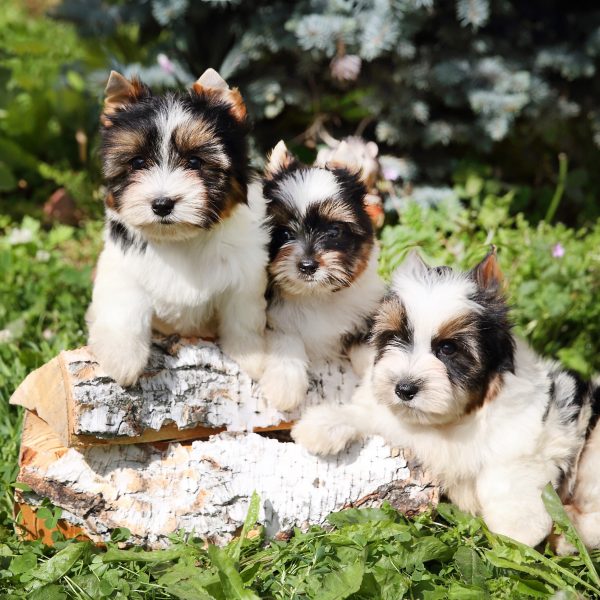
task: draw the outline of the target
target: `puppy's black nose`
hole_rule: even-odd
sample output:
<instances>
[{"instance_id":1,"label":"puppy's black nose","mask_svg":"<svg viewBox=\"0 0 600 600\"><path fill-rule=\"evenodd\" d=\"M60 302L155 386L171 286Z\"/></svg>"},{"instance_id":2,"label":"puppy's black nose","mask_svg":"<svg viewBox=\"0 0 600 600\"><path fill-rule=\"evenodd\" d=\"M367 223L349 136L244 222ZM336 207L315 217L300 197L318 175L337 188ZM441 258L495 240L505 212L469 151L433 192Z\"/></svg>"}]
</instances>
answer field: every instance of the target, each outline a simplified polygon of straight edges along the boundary
<instances>
[{"instance_id":1,"label":"puppy's black nose","mask_svg":"<svg viewBox=\"0 0 600 600\"><path fill-rule=\"evenodd\" d=\"M305 258L300 260L298 264L298 268L300 272L306 275L311 275L315 273L318 268L319 264L315 259L309 258Z\"/></svg>"},{"instance_id":2,"label":"puppy's black nose","mask_svg":"<svg viewBox=\"0 0 600 600\"><path fill-rule=\"evenodd\" d=\"M172 211L175 205L175 201L170 198L166 197L161 197L156 199L152 203L152 209L155 214L162 217L169 215Z\"/></svg>"},{"instance_id":3,"label":"puppy's black nose","mask_svg":"<svg viewBox=\"0 0 600 600\"><path fill-rule=\"evenodd\" d=\"M395 388L395 393L401 400L406 401L412 400L419 390L419 386L413 383L398 383Z\"/></svg>"}]
</instances>

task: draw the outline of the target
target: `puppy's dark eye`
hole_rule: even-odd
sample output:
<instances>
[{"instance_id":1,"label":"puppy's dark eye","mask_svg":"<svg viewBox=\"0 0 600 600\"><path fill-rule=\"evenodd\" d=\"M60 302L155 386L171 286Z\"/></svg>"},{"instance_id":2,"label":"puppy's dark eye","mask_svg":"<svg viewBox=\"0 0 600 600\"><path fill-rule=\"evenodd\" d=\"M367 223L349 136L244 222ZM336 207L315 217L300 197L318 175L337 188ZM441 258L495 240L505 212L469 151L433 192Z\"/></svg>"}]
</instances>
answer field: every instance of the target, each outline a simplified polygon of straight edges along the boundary
<instances>
[{"instance_id":1,"label":"puppy's dark eye","mask_svg":"<svg viewBox=\"0 0 600 600\"><path fill-rule=\"evenodd\" d=\"M339 224L335 224L331 226L327 230L326 234L329 239L336 239L340 237L342 233L342 228Z\"/></svg>"},{"instance_id":2,"label":"puppy's dark eye","mask_svg":"<svg viewBox=\"0 0 600 600\"><path fill-rule=\"evenodd\" d=\"M295 236L292 230L287 228L281 227L274 230L273 237L274 241L280 246L281 246L295 239Z\"/></svg>"},{"instance_id":3,"label":"puppy's dark eye","mask_svg":"<svg viewBox=\"0 0 600 600\"><path fill-rule=\"evenodd\" d=\"M282 229L280 233L281 241L286 242L290 241L294 239L294 234L291 230L287 229Z\"/></svg>"},{"instance_id":4,"label":"puppy's dark eye","mask_svg":"<svg viewBox=\"0 0 600 600\"><path fill-rule=\"evenodd\" d=\"M440 355L444 356L449 357L453 355L457 352L458 348L456 343L450 340L444 340L440 342L437 348L436 353L439 357Z\"/></svg>"},{"instance_id":5,"label":"puppy's dark eye","mask_svg":"<svg viewBox=\"0 0 600 600\"><path fill-rule=\"evenodd\" d=\"M130 161L130 165L133 170L138 170L142 169L146 166L146 162L144 158L140 156L136 156Z\"/></svg>"},{"instance_id":6,"label":"puppy's dark eye","mask_svg":"<svg viewBox=\"0 0 600 600\"><path fill-rule=\"evenodd\" d=\"M192 156L188 158L187 166L188 168L196 170L200 169L202 165L202 163L201 159L197 156Z\"/></svg>"}]
</instances>

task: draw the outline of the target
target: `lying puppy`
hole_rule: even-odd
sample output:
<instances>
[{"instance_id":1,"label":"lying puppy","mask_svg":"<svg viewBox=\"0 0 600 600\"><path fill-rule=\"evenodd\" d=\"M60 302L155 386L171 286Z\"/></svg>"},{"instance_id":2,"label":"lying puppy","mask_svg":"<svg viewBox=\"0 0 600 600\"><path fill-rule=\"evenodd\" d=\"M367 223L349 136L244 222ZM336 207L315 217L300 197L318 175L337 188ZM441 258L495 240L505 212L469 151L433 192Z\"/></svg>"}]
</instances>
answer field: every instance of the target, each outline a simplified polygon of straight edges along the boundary
<instances>
[{"instance_id":1,"label":"lying puppy","mask_svg":"<svg viewBox=\"0 0 600 600\"><path fill-rule=\"evenodd\" d=\"M557 363L540 359L525 344L514 339L501 287L501 276L494 251L469 273L458 273L447 267L429 268L413 253L394 274L391 289L375 317L371 341L377 354L351 404L340 406L322 406L309 409L293 431L293 438L317 454L337 453L350 442L365 435L380 434L394 444L411 448L426 468L438 478L448 497L462 509L481 516L492 530L534 546L549 536L553 524L541 501L542 489L549 481L559 490L586 545L600 548L600 428L596 425L600 409L600 389L561 368Z\"/></svg>"},{"instance_id":2,"label":"lying puppy","mask_svg":"<svg viewBox=\"0 0 600 600\"><path fill-rule=\"evenodd\" d=\"M281 141L273 151L266 169L263 189L271 231L269 274L270 278L267 343L267 357L264 374L260 381L262 390L269 403L281 410L291 410L305 397L309 383L308 368L312 362L336 358L345 353L349 354L355 368L360 371L365 347L364 340L369 328L369 319L377 308L384 291L382 282L377 273L377 253L372 226L364 204L366 191L358 175L336 165L334 159L324 167L307 167L300 165Z\"/></svg>"},{"instance_id":3,"label":"lying puppy","mask_svg":"<svg viewBox=\"0 0 600 600\"><path fill-rule=\"evenodd\" d=\"M102 123L102 159L107 188L105 242L98 264L92 303L88 312L89 342L103 369L124 387L136 383L149 358L152 327L166 334L218 336L224 350L253 377L260 376L264 352L265 302L268 231L264 228L265 208L260 192L247 202L246 108L237 89L230 89L217 72L209 68L187 93L154 96L146 85L112 72L107 87Z\"/></svg>"}]
</instances>

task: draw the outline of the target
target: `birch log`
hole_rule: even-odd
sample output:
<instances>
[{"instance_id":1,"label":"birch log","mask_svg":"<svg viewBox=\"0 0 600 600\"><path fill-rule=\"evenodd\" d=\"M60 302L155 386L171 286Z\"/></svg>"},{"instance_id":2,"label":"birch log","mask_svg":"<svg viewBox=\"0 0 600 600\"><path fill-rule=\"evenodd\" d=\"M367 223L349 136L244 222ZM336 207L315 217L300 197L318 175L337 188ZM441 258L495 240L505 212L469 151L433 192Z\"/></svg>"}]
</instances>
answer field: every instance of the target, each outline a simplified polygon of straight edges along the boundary
<instances>
[{"instance_id":1,"label":"birch log","mask_svg":"<svg viewBox=\"0 0 600 600\"><path fill-rule=\"evenodd\" d=\"M437 501L437 489L419 468L409 463L401 452L389 448L378 438L353 446L339 456L328 459L314 457L292 442L281 442L256 433L223 432L205 441L96 446L78 449L62 447L60 438L47 424L32 413L27 413L24 424L18 480L29 485L32 492L18 492L20 506L33 507L44 497L63 509L62 530L100 542L107 540L112 529L126 526L132 533L131 542L153 548L166 547L169 535L181 529L218 544L229 542L243 523L252 491L256 490L261 498L260 522L270 536L323 521L330 512L351 506L377 506L386 500L405 513L418 512ZM36 537L42 536L34 510L29 509L29 517L24 513L24 525Z\"/></svg>"},{"instance_id":2,"label":"birch log","mask_svg":"<svg viewBox=\"0 0 600 600\"><path fill-rule=\"evenodd\" d=\"M211 341L170 338L155 338L149 363L138 384L129 388L122 388L103 371L87 348L61 352L59 356L29 375L14 393L11 402L22 406L35 413L54 430L65 447L112 443L137 443L150 441L196 439L225 430L234 431L258 431L287 428L305 406L325 401L345 402L350 398L358 381L348 361L326 363L315 367L305 403L294 413L282 413L265 405L258 385L247 375Z\"/></svg>"}]
</instances>

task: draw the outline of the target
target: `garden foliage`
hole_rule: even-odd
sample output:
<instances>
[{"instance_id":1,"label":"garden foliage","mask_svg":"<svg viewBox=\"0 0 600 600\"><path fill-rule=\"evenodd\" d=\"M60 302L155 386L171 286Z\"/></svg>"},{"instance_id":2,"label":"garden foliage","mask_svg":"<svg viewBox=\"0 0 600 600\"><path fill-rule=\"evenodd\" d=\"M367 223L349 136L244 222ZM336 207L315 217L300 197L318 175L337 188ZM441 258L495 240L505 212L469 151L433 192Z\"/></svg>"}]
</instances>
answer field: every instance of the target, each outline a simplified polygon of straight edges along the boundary
<instances>
[{"instance_id":1,"label":"garden foliage","mask_svg":"<svg viewBox=\"0 0 600 600\"><path fill-rule=\"evenodd\" d=\"M531 199L531 207L543 211L555 179L558 152L567 153L571 166L561 216L580 223L600 213L592 195L600 184L597 164L600 141L600 80L597 75L600 52L600 9L595 2L492 0L366 0L362 2L334 0L195 2L185 0L64 0L56 14L75 22L82 33L106 43L120 39L127 50L107 54L115 68L139 72L151 82L171 87L178 81L187 83L209 66L219 68L223 76L239 85L250 105L260 151L267 151L279 138L312 142L323 126L339 137L360 128L392 152L409 158L417 168L406 168L405 178L431 181L447 177L458 157L477 156L493 163L504 179L532 186L548 185L547 191ZM132 46L131 35L140 43Z\"/></svg>"},{"instance_id":2,"label":"garden foliage","mask_svg":"<svg viewBox=\"0 0 600 600\"><path fill-rule=\"evenodd\" d=\"M84 77L91 69L104 67L103 56L90 53L71 25L43 18L34 11L43 9L45 3L41 1L24 3L17 0L5 0L0 11L0 196L5 213L22 214L38 208L57 187L64 186L76 197L82 206L90 206L98 179L96 162L91 159L91 150L97 127L97 92L90 92Z\"/></svg>"},{"instance_id":3,"label":"garden foliage","mask_svg":"<svg viewBox=\"0 0 600 600\"><path fill-rule=\"evenodd\" d=\"M112 540L105 549L96 548L88 542L68 542L56 537L56 548L50 549L37 542L20 542L6 536L6 530L0 529L0 599L54 600L111 598L115 599L242 600L274 599L281 600L353 600L415 598L430 600L454 599L459 600L541 598L595 598L600 594L600 580L597 573L598 555L589 555L584 548L581 556L557 558L488 531L482 521L462 513L450 505L440 504L436 521L427 513L409 521L388 506L377 509L351 509L330 515L328 528L313 527L304 533L297 529L290 541L273 541L264 546L260 530L250 530L257 518L260 499L254 494L241 537L223 549L205 545L203 541L177 534L173 536L171 547L165 550L120 549L118 542L128 539L128 530L115 530ZM551 488L545 490L544 501L557 526L566 531L575 544L582 545L569 525L556 494ZM47 506L41 509L50 523L61 515Z\"/></svg>"}]
</instances>

